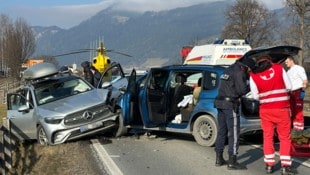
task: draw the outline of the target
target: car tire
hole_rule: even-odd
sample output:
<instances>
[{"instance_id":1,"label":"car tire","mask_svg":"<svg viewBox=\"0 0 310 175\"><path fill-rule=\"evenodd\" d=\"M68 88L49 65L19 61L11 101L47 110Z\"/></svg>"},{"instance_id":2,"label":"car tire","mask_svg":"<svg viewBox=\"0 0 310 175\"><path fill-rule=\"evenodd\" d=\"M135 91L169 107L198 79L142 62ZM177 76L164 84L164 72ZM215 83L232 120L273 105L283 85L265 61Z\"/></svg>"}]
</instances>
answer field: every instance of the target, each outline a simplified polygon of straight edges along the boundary
<instances>
[{"instance_id":1,"label":"car tire","mask_svg":"<svg viewBox=\"0 0 310 175\"><path fill-rule=\"evenodd\" d=\"M203 116L199 116L195 121L193 127L193 131L192 133L197 143L202 146L213 146L215 143L218 131L217 126L215 119L212 116L208 115L201 115Z\"/></svg>"},{"instance_id":2,"label":"car tire","mask_svg":"<svg viewBox=\"0 0 310 175\"><path fill-rule=\"evenodd\" d=\"M46 133L44 129L40 124L37 129L37 140L40 145L48 145L48 141Z\"/></svg>"},{"instance_id":3,"label":"car tire","mask_svg":"<svg viewBox=\"0 0 310 175\"><path fill-rule=\"evenodd\" d=\"M115 137L119 137L124 135L127 134L128 130L124 125L124 122L122 113L120 109L118 109L117 112L118 116L116 124L116 129L114 135Z\"/></svg>"}]
</instances>

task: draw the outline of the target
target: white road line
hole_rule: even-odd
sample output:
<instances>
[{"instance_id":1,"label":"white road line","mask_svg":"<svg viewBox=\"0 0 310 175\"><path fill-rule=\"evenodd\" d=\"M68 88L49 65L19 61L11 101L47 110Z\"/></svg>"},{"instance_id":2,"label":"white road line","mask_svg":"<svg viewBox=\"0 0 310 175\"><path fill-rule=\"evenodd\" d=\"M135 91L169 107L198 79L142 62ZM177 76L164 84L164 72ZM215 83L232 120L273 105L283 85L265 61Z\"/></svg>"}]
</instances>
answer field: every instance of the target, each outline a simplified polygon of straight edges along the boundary
<instances>
[{"instance_id":1,"label":"white road line","mask_svg":"<svg viewBox=\"0 0 310 175\"><path fill-rule=\"evenodd\" d=\"M92 139L91 141L94 148L98 153L98 155L101 161L104 163L105 167L106 168L110 175L124 175L115 163L111 158L109 154L108 154L104 148L100 143L98 139ZM115 158L115 155L114 156Z\"/></svg>"},{"instance_id":2,"label":"white road line","mask_svg":"<svg viewBox=\"0 0 310 175\"><path fill-rule=\"evenodd\" d=\"M104 163L105 167L109 173L111 175L124 175L112 159L111 157L120 157L117 155L109 155L102 145L101 144L98 139L93 139L91 140L93 148L99 153L98 155L101 161ZM294 161L302 165L310 168L310 163L301 161L293 158L292 161ZM262 149L261 146L262 145L256 145L248 143L248 145L252 146L253 147ZM279 154L280 153L276 152L276 155L279 156Z\"/></svg>"},{"instance_id":3,"label":"white road line","mask_svg":"<svg viewBox=\"0 0 310 175\"><path fill-rule=\"evenodd\" d=\"M310 168L310 163L306 162L296 159L292 158L292 161L294 161L300 164L309 168ZM252 146L253 147L258 148L262 150L263 150L261 146L262 145L256 145L248 143L248 145ZM274 153L278 156L280 156L278 152Z\"/></svg>"}]
</instances>

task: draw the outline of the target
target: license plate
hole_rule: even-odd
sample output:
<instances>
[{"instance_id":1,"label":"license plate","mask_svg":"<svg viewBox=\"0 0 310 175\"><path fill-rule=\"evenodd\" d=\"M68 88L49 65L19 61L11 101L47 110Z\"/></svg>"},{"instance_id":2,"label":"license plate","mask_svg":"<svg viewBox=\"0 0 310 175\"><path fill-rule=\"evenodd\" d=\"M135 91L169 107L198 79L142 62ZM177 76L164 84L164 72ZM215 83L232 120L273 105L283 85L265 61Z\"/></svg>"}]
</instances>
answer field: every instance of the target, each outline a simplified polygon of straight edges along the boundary
<instances>
[{"instance_id":1,"label":"license plate","mask_svg":"<svg viewBox=\"0 0 310 175\"><path fill-rule=\"evenodd\" d=\"M80 131L83 132L87 131L88 130L96 128L100 126L102 126L102 122L95 122L97 123L93 123L85 125L80 127Z\"/></svg>"}]
</instances>

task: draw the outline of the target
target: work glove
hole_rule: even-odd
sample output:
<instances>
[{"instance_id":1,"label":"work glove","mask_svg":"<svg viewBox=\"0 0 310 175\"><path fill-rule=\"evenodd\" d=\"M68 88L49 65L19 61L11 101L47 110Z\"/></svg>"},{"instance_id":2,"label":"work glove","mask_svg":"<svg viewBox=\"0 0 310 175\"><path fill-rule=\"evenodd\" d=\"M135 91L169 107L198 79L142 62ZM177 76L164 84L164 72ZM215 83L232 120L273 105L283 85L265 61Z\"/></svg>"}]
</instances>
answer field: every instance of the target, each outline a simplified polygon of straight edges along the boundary
<instances>
[{"instance_id":1,"label":"work glove","mask_svg":"<svg viewBox=\"0 0 310 175\"><path fill-rule=\"evenodd\" d=\"M304 99L305 95L305 91L303 89L300 94L300 98L303 99Z\"/></svg>"}]
</instances>

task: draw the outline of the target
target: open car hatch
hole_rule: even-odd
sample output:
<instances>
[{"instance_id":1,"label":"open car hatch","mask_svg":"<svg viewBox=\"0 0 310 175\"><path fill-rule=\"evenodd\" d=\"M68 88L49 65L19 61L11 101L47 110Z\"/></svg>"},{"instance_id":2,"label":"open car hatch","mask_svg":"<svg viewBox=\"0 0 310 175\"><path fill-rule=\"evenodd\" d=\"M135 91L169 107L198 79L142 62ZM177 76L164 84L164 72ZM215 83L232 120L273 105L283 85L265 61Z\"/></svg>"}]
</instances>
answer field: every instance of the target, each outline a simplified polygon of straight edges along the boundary
<instances>
[{"instance_id":1,"label":"open car hatch","mask_svg":"<svg viewBox=\"0 0 310 175\"><path fill-rule=\"evenodd\" d=\"M301 48L294 46L273 46L275 47L272 47L256 48L249 51L244 55L242 59L252 59L256 61L257 58L264 55L269 55L271 58L272 62L277 63L282 63L289 55L293 56L297 55Z\"/></svg>"}]
</instances>

